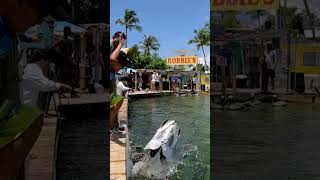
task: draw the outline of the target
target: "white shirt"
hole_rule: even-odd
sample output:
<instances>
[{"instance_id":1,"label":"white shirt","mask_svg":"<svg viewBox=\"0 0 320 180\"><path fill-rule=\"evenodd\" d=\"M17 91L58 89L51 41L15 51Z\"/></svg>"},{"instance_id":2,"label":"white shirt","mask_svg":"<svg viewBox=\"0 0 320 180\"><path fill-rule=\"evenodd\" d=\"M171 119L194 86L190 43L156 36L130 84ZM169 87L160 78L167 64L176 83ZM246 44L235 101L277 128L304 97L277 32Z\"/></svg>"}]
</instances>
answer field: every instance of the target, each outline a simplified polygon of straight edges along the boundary
<instances>
[{"instance_id":1,"label":"white shirt","mask_svg":"<svg viewBox=\"0 0 320 180\"><path fill-rule=\"evenodd\" d=\"M27 64L25 68L23 73L22 80L19 84L20 88L20 98L21 104L25 104L36 108L37 106L38 97L40 92L45 92L54 91L60 89L60 84L50 80L46 77L44 75L42 71L38 65L34 64Z\"/></svg>"},{"instance_id":2,"label":"white shirt","mask_svg":"<svg viewBox=\"0 0 320 180\"><path fill-rule=\"evenodd\" d=\"M152 80L153 82L156 81L156 74L154 72L152 75Z\"/></svg>"},{"instance_id":3,"label":"white shirt","mask_svg":"<svg viewBox=\"0 0 320 180\"><path fill-rule=\"evenodd\" d=\"M197 83L198 80L197 77L193 77L193 80L191 80L195 83Z\"/></svg>"},{"instance_id":4,"label":"white shirt","mask_svg":"<svg viewBox=\"0 0 320 180\"><path fill-rule=\"evenodd\" d=\"M160 82L160 76L157 72L156 75L156 82Z\"/></svg>"},{"instance_id":5,"label":"white shirt","mask_svg":"<svg viewBox=\"0 0 320 180\"><path fill-rule=\"evenodd\" d=\"M125 86L124 86L123 82L119 81L117 84L116 93L117 95L122 96L122 92L125 91L129 90L129 88Z\"/></svg>"},{"instance_id":6,"label":"white shirt","mask_svg":"<svg viewBox=\"0 0 320 180\"><path fill-rule=\"evenodd\" d=\"M269 52L266 51L265 53L265 57L267 58L265 58L267 66L267 69L273 69L273 70L275 69L276 59L276 55L274 50L273 50Z\"/></svg>"}]
</instances>

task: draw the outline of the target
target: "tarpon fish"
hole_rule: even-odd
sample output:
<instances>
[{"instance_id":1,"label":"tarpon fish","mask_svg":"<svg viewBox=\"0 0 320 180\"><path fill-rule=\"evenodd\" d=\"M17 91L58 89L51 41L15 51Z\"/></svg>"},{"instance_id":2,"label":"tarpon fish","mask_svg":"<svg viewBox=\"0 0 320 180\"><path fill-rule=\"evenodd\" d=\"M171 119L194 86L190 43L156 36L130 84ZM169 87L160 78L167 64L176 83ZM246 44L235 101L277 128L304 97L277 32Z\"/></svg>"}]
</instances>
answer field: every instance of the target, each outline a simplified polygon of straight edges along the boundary
<instances>
[{"instance_id":1,"label":"tarpon fish","mask_svg":"<svg viewBox=\"0 0 320 180\"><path fill-rule=\"evenodd\" d=\"M150 177L156 177L160 178L167 175L169 170L170 164L168 164L172 157L173 150L176 144L180 134L180 130L177 126L177 123L174 121L165 121L157 131L150 141L147 144L144 149L150 152L145 154L141 161L135 164L133 168L133 173L142 175Z\"/></svg>"}]
</instances>

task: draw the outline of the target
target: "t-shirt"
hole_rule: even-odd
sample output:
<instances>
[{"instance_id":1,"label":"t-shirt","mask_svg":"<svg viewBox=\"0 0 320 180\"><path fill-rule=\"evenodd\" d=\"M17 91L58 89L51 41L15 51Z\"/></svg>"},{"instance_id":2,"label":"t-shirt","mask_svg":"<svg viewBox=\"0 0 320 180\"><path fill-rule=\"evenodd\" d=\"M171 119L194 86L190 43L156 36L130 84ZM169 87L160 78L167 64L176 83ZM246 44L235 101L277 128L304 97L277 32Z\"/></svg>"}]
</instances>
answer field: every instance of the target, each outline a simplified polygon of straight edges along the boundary
<instances>
[{"instance_id":1,"label":"t-shirt","mask_svg":"<svg viewBox=\"0 0 320 180\"><path fill-rule=\"evenodd\" d=\"M265 60L267 65L267 69L271 69L275 70L276 66L275 68L276 62L276 54L274 50L273 50L269 52L265 52L265 56L266 56Z\"/></svg>"},{"instance_id":2,"label":"t-shirt","mask_svg":"<svg viewBox=\"0 0 320 180\"><path fill-rule=\"evenodd\" d=\"M156 75L156 82L160 82L160 76L157 72Z\"/></svg>"},{"instance_id":3,"label":"t-shirt","mask_svg":"<svg viewBox=\"0 0 320 180\"><path fill-rule=\"evenodd\" d=\"M41 92L46 92L58 90L60 88L60 84L50 80L46 77L44 75L42 71L38 65L33 63L27 65L24 70L23 79L20 83L20 90L21 104L26 104L32 107L37 107L37 103L40 91Z\"/></svg>"},{"instance_id":4,"label":"t-shirt","mask_svg":"<svg viewBox=\"0 0 320 180\"><path fill-rule=\"evenodd\" d=\"M156 81L156 74L152 74L152 80L153 82Z\"/></svg>"},{"instance_id":5,"label":"t-shirt","mask_svg":"<svg viewBox=\"0 0 320 180\"><path fill-rule=\"evenodd\" d=\"M123 82L119 81L117 84L116 93L118 96L121 96L123 91L125 91L129 90L129 88L125 86L124 86Z\"/></svg>"}]
</instances>

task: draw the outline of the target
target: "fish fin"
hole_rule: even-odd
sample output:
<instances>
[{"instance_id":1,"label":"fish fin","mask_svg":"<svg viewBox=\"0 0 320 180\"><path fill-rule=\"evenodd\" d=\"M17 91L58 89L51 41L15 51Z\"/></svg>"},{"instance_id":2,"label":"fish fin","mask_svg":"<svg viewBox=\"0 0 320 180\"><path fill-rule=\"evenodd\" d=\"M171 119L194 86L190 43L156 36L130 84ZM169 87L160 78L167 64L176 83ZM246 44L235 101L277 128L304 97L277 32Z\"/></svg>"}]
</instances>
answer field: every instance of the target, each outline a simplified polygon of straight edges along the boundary
<instances>
[{"instance_id":1,"label":"fish fin","mask_svg":"<svg viewBox=\"0 0 320 180\"><path fill-rule=\"evenodd\" d=\"M179 137L181 130L179 128L178 135Z\"/></svg>"}]
</instances>

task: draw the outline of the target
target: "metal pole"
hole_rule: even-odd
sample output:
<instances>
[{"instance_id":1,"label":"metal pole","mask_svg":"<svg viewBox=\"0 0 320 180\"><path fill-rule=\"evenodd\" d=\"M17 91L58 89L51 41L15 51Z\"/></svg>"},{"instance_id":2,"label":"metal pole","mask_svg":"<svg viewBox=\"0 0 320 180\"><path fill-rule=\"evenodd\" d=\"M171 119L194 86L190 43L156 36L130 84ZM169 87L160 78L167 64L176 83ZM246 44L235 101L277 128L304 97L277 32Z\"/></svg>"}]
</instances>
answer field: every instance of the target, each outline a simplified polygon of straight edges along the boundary
<instances>
[{"instance_id":1,"label":"metal pole","mask_svg":"<svg viewBox=\"0 0 320 180\"><path fill-rule=\"evenodd\" d=\"M232 55L231 59L232 63L232 71L233 81L232 79L233 85L233 96L235 96L236 90L236 82L235 67L235 59Z\"/></svg>"}]
</instances>

